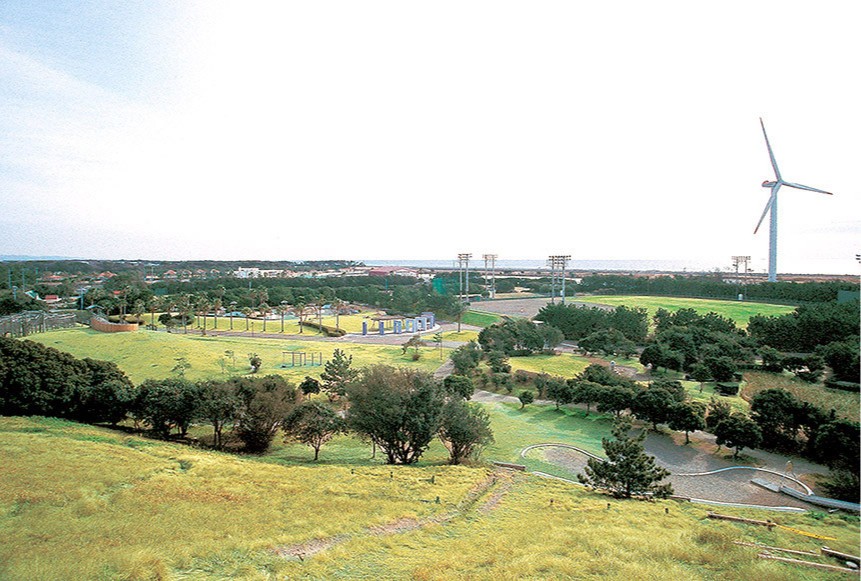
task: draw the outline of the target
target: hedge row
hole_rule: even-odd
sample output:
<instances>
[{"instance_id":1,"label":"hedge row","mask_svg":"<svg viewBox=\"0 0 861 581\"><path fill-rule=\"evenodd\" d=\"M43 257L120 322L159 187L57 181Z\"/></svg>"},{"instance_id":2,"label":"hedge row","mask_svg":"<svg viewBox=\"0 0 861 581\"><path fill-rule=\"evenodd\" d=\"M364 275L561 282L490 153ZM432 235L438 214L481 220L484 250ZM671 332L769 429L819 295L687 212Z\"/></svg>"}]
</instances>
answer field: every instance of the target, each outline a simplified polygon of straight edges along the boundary
<instances>
[{"instance_id":1,"label":"hedge row","mask_svg":"<svg viewBox=\"0 0 861 581\"><path fill-rule=\"evenodd\" d=\"M319 324L311 321L304 321L299 324L313 329L320 330L328 337L341 337L347 334L344 329L336 328L331 326Z\"/></svg>"}]
</instances>

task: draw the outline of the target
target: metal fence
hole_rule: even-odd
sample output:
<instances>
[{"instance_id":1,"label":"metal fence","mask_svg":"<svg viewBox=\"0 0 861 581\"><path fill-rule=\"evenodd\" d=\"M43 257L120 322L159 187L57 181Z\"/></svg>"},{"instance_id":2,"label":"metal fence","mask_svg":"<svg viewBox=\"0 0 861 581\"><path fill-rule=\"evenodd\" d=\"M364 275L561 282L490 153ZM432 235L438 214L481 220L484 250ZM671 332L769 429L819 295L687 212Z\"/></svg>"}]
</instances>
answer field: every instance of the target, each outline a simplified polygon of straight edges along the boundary
<instances>
[{"instance_id":1,"label":"metal fence","mask_svg":"<svg viewBox=\"0 0 861 581\"><path fill-rule=\"evenodd\" d=\"M57 329L74 327L76 323L76 317L74 313L68 312L27 311L0 318L0 336L9 337L21 337Z\"/></svg>"}]
</instances>

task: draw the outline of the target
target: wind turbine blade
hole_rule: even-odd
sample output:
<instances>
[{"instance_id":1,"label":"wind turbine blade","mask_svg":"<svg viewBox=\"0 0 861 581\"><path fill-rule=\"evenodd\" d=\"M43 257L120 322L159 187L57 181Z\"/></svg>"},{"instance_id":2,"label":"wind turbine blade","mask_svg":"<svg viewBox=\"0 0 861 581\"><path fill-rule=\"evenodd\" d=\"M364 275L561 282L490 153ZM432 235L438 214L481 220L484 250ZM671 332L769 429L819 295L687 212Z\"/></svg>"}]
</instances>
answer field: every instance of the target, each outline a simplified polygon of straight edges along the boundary
<instances>
[{"instance_id":1,"label":"wind turbine blade","mask_svg":"<svg viewBox=\"0 0 861 581\"><path fill-rule=\"evenodd\" d=\"M816 192L830 195L834 195L832 193L823 190L810 187L799 184L784 182L783 186L784 185L794 188L804 190Z\"/></svg>"},{"instance_id":2,"label":"wind turbine blade","mask_svg":"<svg viewBox=\"0 0 861 581\"><path fill-rule=\"evenodd\" d=\"M772 194L769 199L761 216L754 231L755 235L758 231L758 230L769 211L776 197L777 191L779 189L779 185L775 185L777 186L772 189Z\"/></svg>"},{"instance_id":3,"label":"wind turbine blade","mask_svg":"<svg viewBox=\"0 0 861 581\"><path fill-rule=\"evenodd\" d=\"M777 181L782 181L782 179L769 141L766 132L761 116L760 121L762 129L767 146L770 158L775 174Z\"/></svg>"}]
</instances>

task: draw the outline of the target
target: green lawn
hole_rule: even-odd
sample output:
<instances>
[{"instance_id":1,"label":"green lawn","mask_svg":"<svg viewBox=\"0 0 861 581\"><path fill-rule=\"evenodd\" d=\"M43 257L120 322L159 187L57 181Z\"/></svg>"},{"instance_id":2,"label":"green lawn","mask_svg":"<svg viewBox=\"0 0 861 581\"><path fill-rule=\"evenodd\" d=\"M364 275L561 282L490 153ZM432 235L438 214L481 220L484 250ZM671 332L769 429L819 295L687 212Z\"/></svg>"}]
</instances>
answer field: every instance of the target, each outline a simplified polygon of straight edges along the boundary
<instances>
[{"instance_id":1,"label":"green lawn","mask_svg":"<svg viewBox=\"0 0 861 581\"><path fill-rule=\"evenodd\" d=\"M206 330L233 331L252 331L256 333L264 332L264 320L241 317L220 317L216 319L210 316L206 318ZM369 318L376 315L376 311L369 311L351 315L341 315L338 319L338 327L349 333L362 333L362 321L368 321L369 332L374 324ZM300 328L298 318L293 317L284 319L283 334L300 334ZM265 332L269 334L282 332L282 325L280 319L269 319L265 321ZM197 317L188 321L188 330L200 332L204 327L204 317ZM142 317L145 325L154 324L159 330L165 327L157 320L160 313L156 313L154 318L151 313L145 313ZM322 317L322 324L327 326L336 327L336 316ZM306 328L302 330L302 334L319 334L317 330ZM307 321L317 323L316 317L307 317ZM182 326L173 328L175 332L182 332Z\"/></svg>"},{"instance_id":2,"label":"green lawn","mask_svg":"<svg viewBox=\"0 0 861 581\"><path fill-rule=\"evenodd\" d=\"M579 356L566 353L554 355L548 355L540 354L521 357L513 357L509 358L509 363L512 368L512 372L519 370L523 370L538 373L547 373L551 375L571 378L583 371L590 363L586 358Z\"/></svg>"},{"instance_id":3,"label":"green lawn","mask_svg":"<svg viewBox=\"0 0 861 581\"><path fill-rule=\"evenodd\" d=\"M28 339L68 352L80 358L87 357L115 362L136 383L152 378L158 379L170 376L177 358L184 357L191 365L185 377L195 380L249 373L248 353L258 353L264 362L259 374L277 373L291 380L300 380L306 375L317 376L324 369L320 366L290 367L292 352L305 352L308 362L312 353L319 354L324 362L330 359L335 348L340 348L353 357L353 363L356 368L376 363L383 363L432 371L438 368L441 363L434 347L430 345L420 349L422 356L418 362L411 361L412 350L404 356L400 347L352 343L251 338L247 337L216 337L191 334L157 332L140 330L134 333L102 333L81 327L33 335ZM227 355L225 351L233 351L234 359ZM281 368L282 360L289 366ZM449 350L443 349L445 358Z\"/></svg>"},{"instance_id":4,"label":"green lawn","mask_svg":"<svg viewBox=\"0 0 861 581\"><path fill-rule=\"evenodd\" d=\"M498 314L469 309L463 314L461 322L464 324L480 327L487 327L504 319Z\"/></svg>"},{"instance_id":5,"label":"green lawn","mask_svg":"<svg viewBox=\"0 0 861 581\"><path fill-rule=\"evenodd\" d=\"M793 312L796 307L742 301L699 299L652 296L585 295L576 297L576 301L609 305L614 306L624 305L630 307L645 307L648 311L651 318L660 307L673 312L682 308L692 308L701 313L713 312L732 319L742 328L746 328L749 319L754 315L777 316Z\"/></svg>"}]
</instances>

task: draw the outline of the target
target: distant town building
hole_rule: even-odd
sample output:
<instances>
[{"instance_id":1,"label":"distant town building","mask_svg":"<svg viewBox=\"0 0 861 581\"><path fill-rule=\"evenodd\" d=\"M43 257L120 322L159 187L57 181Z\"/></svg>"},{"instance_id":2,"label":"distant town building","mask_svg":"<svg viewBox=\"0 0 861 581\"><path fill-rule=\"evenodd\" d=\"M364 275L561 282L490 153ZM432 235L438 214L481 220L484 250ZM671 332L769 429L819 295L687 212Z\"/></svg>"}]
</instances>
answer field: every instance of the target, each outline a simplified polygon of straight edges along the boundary
<instances>
[{"instance_id":1,"label":"distant town building","mask_svg":"<svg viewBox=\"0 0 861 581\"><path fill-rule=\"evenodd\" d=\"M380 267L373 267L367 272L368 276L380 277L391 276L401 276L418 278L419 274L417 270L411 268L396 266L384 266Z\"/></svg>"}]
</instances>

